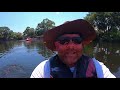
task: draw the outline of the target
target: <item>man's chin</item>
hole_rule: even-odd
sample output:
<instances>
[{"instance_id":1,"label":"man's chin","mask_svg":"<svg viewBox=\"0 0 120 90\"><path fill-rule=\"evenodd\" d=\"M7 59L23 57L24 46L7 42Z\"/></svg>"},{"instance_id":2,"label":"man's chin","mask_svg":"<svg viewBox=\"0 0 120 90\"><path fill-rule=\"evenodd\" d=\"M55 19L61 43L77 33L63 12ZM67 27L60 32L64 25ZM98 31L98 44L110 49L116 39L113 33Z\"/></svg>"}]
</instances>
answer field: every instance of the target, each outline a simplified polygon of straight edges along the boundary
<instances>
[{"instance_id":1,"label":"man's chin","mask_svg":"<svg viewBox=\"0 0 120 90\"><path fill-rule=\"evenodd\" d=\"M71 64L75 63L78 59L71 57L67 58L64 58L64 61L69 64Z\"/></svg>"},{"instance_id":2,"label":"man's chin","mask_svg":"<svg viewBox=\"0 0 120 90\"><path fill-rule=\"evenodd\" d=\"M65 58L65 59L72 60L76 59L77 56L74 54L68 54L70 55L66 55Z\"/></svg>"}]
</instances>

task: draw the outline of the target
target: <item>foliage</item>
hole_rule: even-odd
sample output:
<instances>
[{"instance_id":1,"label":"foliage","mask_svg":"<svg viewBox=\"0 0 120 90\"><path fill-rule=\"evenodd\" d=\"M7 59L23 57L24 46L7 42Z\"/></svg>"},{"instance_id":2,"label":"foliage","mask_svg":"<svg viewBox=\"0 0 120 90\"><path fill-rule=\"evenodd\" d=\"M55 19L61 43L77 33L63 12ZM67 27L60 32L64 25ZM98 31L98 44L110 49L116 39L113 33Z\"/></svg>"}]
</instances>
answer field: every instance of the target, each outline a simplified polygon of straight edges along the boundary
<instances>
[{"instance_id":1,"label":"foliage","mask_svg":"<svg viewBox=\"0 0 120 90\"><path fill-rule=\"evenodd\" d=\"M34 37L35 36L35 32L34 28L27 27L23 33L23 36L26 37Z\"/></svg>"},{"instance_id":2,"label":"foliage","mask_svg":"<svg viewBox=\"0 0 120 90\"><path fill-rule=\"evenodd\" d=\"M5 27L0 27L0 41L3 40L1 41L8 40L21 40L21 39L29 37L34 38L34 37L43 35L43 33L50 29L54 28L55 26L55 22L51 20L50 21L47 17L46 19L42 19L44 20L40 23L39 22L36 28L36 29L29 27L30 26L26 27L26 28L23 33L17 32L13 32L12 29L11 31L9 27L3 26Z\"/></svg>"},{"instance_id":3,"label":"foliage","mask_svg":"<svg viewBox=\"0 0 120 90\"><path fill-rule=\"evenodd\" d=\"M120 12L91 12L84 18L91 23L94 27L95 28L99 38L101 38L103 40L111 41L112 40L113 41L120 40L119 36L118 32L119 34L120 28Z\"/></svg>"},{"instance_id":4,"label":"foliage","mask_svg":"<svg viewBox=\"0 0 120 90\"><path fill-rule=\"evenodd\" d=\"M47 19L43 19L43 20L40 24L39 22L35 30L35 34L38 36L43 35L43 33L50 29L53 29L51 28L55 27L55 23L52 21L46 18Z\"/></svg>"}]
</instances>

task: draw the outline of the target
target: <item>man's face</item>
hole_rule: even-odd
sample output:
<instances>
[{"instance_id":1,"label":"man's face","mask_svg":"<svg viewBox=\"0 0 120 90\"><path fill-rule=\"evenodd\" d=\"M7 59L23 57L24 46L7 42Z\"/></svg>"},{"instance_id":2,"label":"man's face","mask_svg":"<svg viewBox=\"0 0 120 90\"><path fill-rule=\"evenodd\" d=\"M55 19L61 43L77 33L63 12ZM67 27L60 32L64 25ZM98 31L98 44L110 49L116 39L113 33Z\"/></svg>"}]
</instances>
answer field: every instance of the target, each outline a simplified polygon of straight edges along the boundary
<instances>
[{"instance_id":1,"label":"man's face","mask_svg":"<svg viewBox=\"0 0 120 90\"><path fill-rule=\"evenodd\" d=\"M82 40L80 36L78 35L80 34L65 34L61 36L60 36L56 42L55 43L56 51L58 51L58 54L61 60L70 67L74 66L78 59L81 57L83 50Z\"/></svg>"}]
</instances>

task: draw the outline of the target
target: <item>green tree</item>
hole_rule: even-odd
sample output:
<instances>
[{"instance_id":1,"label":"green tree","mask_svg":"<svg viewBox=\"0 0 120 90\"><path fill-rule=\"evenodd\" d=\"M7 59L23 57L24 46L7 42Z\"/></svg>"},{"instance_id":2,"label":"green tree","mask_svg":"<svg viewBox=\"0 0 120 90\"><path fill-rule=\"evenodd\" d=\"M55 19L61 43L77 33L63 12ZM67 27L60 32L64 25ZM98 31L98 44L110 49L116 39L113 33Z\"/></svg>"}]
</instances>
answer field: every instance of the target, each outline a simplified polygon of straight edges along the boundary
<instances>
[{"instance_id":1,"label":"green tree","mask_svg":"<svg viewBox=\"0 0 120 90\"><path fill-rule=\"evenodd\" d=\"M22 33L18 32L16 34L16 38L17 40L21 40L23 37L22 38Z\"/></svg>"},{"instance_id":2,"label":"green tree","mask_svg":"<svg viewBox=\"0 0 120 90\"><path fill-rule=\"evenodd\" d=\"M19 40L23 39L23 37L22 33L18 32L13 32L13 39L15 40Z\"/></svg>"},{"instance_id":3,"label":"green tree","mask_svg":"<svg viewBox=\"0 0 120 90\"><path fill-rule=\"evenodd\" d=\"M47 19L43 19L43 20L40 24L39 22L35 30L35 34L38 36L42 35L43 33L50 29L54 28L55 27L55 23L52 21L46 18Z\"/></svg>"},{"instance_id":4,"label":"green tree","mask_svg":"<svg viewBox=\"0 0 120 90\"><path fill-rule=\"evenodd\" d=\"M101 37L103 39L107 39L111 40L112 39L111 36L117 36L115 34L118 34L116 32L120 31L120 12L91 12L88 14L87 15L84 19L86 19L88 21L97 29L99 37ZM112 33L110 32L114 32L114 34L115 35L111 35Z\"/></svg>"},{"instance_id":5,"label":"green tree","mask_svg":"<svg viewBox=\"0 0 120 90\"><path fill-rule=\"evenodd\" d=\"M5 26L6 27L0 27L0 39L4 40L8 40L9 38L10 29L9 28Z\"/></svg>"},{"instance_id":6,"label":"green tree","mask_svg":"<svg viewBox=\"0 0 120 90\"><path fill-rule=\"evenodd\" d=\"M34 28L27 27L23 33L23 36L26 37L34 37L35 36L35 32Z\"/></svg>"},{"instance_id":7,"label":"green tree","mask_svg":"<svg viewBox=\"0 0 120 90\"><path fill-rule=\"evenodd\" d=\"M9 32L9 36L8 34L10 40L13 40L14 38L14 33L11 29Z\"/></svg>"}]
</instances>

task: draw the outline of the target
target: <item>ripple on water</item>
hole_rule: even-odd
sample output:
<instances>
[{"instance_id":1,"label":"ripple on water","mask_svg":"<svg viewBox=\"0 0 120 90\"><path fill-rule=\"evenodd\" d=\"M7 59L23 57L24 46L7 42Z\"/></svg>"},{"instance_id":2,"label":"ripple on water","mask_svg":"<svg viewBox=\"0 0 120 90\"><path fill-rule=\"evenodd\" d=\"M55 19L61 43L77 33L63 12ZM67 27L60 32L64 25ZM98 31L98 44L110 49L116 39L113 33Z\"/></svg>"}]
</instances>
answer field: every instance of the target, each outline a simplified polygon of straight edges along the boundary
<instances>
[{"instance_id":1,"label":"ripple on water","mask_svg":"<svg viewBox=\"0 0 120 90\"><path fill-rule=\"evenodd\" d=\"M11 64L13 65L8 65L2 68L1 72L0 73L0 78L26 78L27 75L25 74L27 74L22 66L15 64Z\"/></svg>"}]
</instances>

